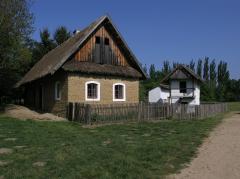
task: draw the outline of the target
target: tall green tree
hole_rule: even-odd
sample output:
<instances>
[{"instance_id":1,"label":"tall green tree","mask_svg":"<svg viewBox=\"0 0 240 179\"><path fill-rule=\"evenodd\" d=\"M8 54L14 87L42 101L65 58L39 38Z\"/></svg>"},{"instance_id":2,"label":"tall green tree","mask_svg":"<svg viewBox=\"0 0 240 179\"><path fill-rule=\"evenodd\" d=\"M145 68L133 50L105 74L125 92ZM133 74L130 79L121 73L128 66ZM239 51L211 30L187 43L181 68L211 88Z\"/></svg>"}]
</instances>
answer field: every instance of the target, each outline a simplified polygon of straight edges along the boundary
<instances>
[{"instance_id":1,"label":"tall green tree","mask_svg":"<svg viewBox=\"0 0 240 179\"><path fill-rule=\"evenodd\" d=\"M149 70L149 75L151 79L155 79L156 75L155 65L153 64L151 64Z\"/></svg>"},{"instance_id":2,"label":"tall green tree","mask_svg":"<svg viewBox=\"0 0 240 179\"><path fill-rule=\"evenodd\" d=\"M189 67L191 70L195 72L195 63L193 59L190 61Z\"/></svg>"},{"instance_id":3,"label":"tall green tree","mask_svg":"<svg viewBox=\"0 0 240 179\"><path fill-rule=\"evenodd\" d=\"M177 62L173 62L172 64L172 68L174 69L180 64Z\"/></svg>"},{"instance_id":4,"label":"tall green tree","mask_svg":"<svg viewBox=\"0 0 240 179\"><path fill-rule=\"evenodd\" d=\"M60 45L61 44L69 38L71 37L71 35L70 30L69 32L65 26L61 26L57 28L54 34L54 39L57 45Z\"/></svg>"},{"instance_id":5,"label":"tall green tree","mask_svg":"<svg viewBox=\"0 0 240 179\"><path fill-rule=\"evenodd\" d=\"M203 78L207 83L209 80L209 58L207 57L206 56L204 60L203 74Z\"/></svg>"},{"instance_id":6,"label":"tall green tree","mask_svg":"<svg viewBox=\"0 0 240 179\"><path fill-rule=\"evenodd\" d=\"M226 85L227 90L225 96L225 101L240 101L240 95L239 90L240 92L240 78L239 80L231 79L230 81L229 79Z\"/></svg>"},{"instance_id":7,"label":"tall green tree","mask_svg":"<svg viewBox=\"0 0 240 179\"><path fill-rule=\"evenodd\" d=\"M210 99L212 100L216 100L216 87L217 81L216 76L217 78L216 65L215 60L212 60L210 64L210 69L209 73L210 77L209 90Z\"/></svg>"},{"instance_id":8,"label":"tall green tree","mask_svg":"<svg viewBox=\"0 0 240 179\"><path fill-rule=\"evenodd\" d=\"M146 63L143 67L143 71L147 74L147 66Z\"/></svg>"},{"instance_id":9,"label":"tall green tree","mask_svg":"<svg viewBox=\"0 0 240 179\"><path fill-rule=\"evenodd\" d=\"M32 66L37 62L46 54L51 50L55 48L56 47L56 43L54 41L51 37L51 35L48 29L46 28L41 31L40 32L40 42L35 42L33 43L32 54Z\"/></svg>"},{"instance_id":10,"label":"tall green tree","mask_svg":"<svg viewBox=\"0 0 240 179\"><path fill-rule=\"evenodd\" d=\"M30 11L30 2L26 0L1 0L0 3L0 85L0 99L8 97L11 95L16 94L13 90L13 86L19 79L24 70L25 66L26 68L30 62L31 58L31 53L29 49L29 43L31 35L33 31L33 15Z\"/></svg>"},{"instance_id":11,"label":"tall green tree","mask_svg":"<svg viewBox=\"0 0 240 179\"><path fill-rule=\"evenodd\" d=\"M227 92L227 83L229 79L229 73L227 65L227 63L223 61L220 61L220 63L218 65L217 82L218 83L217 90L217 97L219 101L223 101L225 100L225 96Z\"/></svg>"},{"instance_id":12,"label":"tall green tree","mask_svg":"<svg viewBox=\"0 0 240 179\"><path fill-rule=\"evenodd\" d=\"M196 71L197 69L197 73L201 78L202 76L202 61L203 60L199 59L197 64L197 68Z\"/></svg>"},{"instance_id":13,"label":"tall green tree","mask_svg":"<svg viewBox=\"0 0 240 179\"><path fill-rule=\"evenodd\" d=\"M168 60L166 60L163 62L163 66L162 71L163 75L166 75L171 72L171 69L170 64Z\"/></svg>"}]
</instances>

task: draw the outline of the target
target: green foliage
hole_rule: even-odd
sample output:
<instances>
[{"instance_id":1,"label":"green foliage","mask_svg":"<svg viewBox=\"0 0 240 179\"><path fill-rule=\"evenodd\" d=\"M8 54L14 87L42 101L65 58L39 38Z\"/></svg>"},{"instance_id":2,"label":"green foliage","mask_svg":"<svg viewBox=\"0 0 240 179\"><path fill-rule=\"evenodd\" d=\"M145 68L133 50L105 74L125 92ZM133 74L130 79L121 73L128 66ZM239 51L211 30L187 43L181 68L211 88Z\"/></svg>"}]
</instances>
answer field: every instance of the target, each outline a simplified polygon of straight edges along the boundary
<instances>
[{"instance_id":1,"label":"green foliage","mask_svg":"<svg viewBox=\"0 0 240 179\"><path fill-rule=\"evenodd\" d=\"M47 53L61 43L66 40L70 37L70 32L63 26L58 27L54 34L54 39L52 39L50 34L47 28L43 29L40 33L40 42L37 42L31 39L31 37L33 30L33 15L30 11L30 1L26 0L0 0L0 34L5 34L0 36L0 99L0 103L5 99L10 99L22 94L21 88L17 90L13 88L17 81L37 62Z\"/></svg>"},{"instance_id":2,"label":"green foliage","mask_svg":"<svg viewBox=\"0 0 240 179\"><path fill-rule=\"evenodd\" d=\"M171 69L169 61L166 60L164 61L163 62L162 74L165 76L171 72Z\"/></svg>"},{"instance_id":3,"label":"green foliage","mask_svg":"<svg viewBox=\"0 0 240 179\"><path fill-rule=\"evenodd\" d=\"M229 104L228 102L229 110L232 111L240 111L240 102L230 102Z\"/></svg>"},{"instance_id":4,"label":"green foliage","mask_svg":"<svg viewBox=\"0 0 240 179\"><path fill-rule=\"evenodd\" d=\"M207 57L203 59L199 59L197 62L197 66L195 70L195 63L193 59L187 66L197 73L201 77L202 77L204 81L201 85L201 101L239 101L240 97L239 90L240 92L240 80L229 80L229 71L227 67L227 63L221 60L217 66L215 59L212 60ZM158 86L163 78L169 73L170 73L172 69L169 64L169 61L164 61L163 66L161 70L157 70L153 64L149 68L150 78L140 83L140 100L146 100L148 95L148 91ZM173 62L173 69L181 63ZM145 71L147 69L145 65Z\"/></svg>"},{"instance_id":5,"label":"green foliage","mask_svg":"<svg viewBox=\"0 0 240 179\"><path fill-rule=\"evenodd\" d=\"M215 60L211 60L213 61L210 64L210 73L209 71L210 75L209 90L209 97L211 101L217 100L216 99L216 90L217 84L216 75L217 77L216 69L216 65Z\"/></svg>"},{"instance_id":6,"label":"green foliage","mask_svg":"<svg viewBox=\"0 0 240 179\"><path fill-rule=\"evenodd\" d=\"M35 40L34 45L32 51L32 66L37 62L46 54L51 50L55 48L56 46L56 44L52 38L51 40L51 36L49 30L46 28L41 31L40 32L40 42L36 42Z\"/></svg>"},{"instance_id":7,"label":"green foliage","mask_svg":"<svg viewBox=\"0 0 240 179\"><path fill-rule=\"evenodd\" d=\"M53 38L52 38L50 33L48 29L46 28L41 31L40 32L40 42L37 42L35 41L32 48L32 66L37 62L46 54L53 49L58 45L59 45L68 39L71 35L69 31L63 26L61 26L57 28L54 33Z\"/></svg>"},{"instance_id":8,"label":"green foliage","mask_svg":"<svg viewBox=\"0 0 240 179\"><path fill-rule=\"evenodd\" d=\"M197 65L197 70L196 70L198 75L201 77L202 77L202 61L203 60L199 59Z\"/></svg>"},{"instance_id":9,"label":"green foliage","mask_svg":"<svg viewBox=\"0 0 240 179\"><path fill-rule=\"evenodd\" d=\"M195 72L195 63L193 59L190 61L189 67L191 70Z\"/></svg>"},{"instance_id":10,"label":"green foliage","mask_svg":"<svg viewBox=\"0 0 240 179\"><path fill-rule=\"evenodd\" d=\"M209 58L207 57L205 57L204 61L203 74L203 79L206 80L204 81L208 83L209 79Z\"/></svg>"},{"instance_id":11,"label":"green foliage","mask_svg":"<svg viewBox=\"0 0 240 179\"><path fill-rule=\"evenodd\" d=\"M0 117L0 146L4 148L9 148L13 150L12 154L4 155L0 155L0 161L10 161L7 165L1 166L0 175L6 178L164 178L164 176L177 172L184 166L191 161L193 157L197 154L197 150L204 139L209 133L221 120L221 118L213 118L191 121L187 120L179 121L170 121L150 123L131 123L124 125L111 125L93 128L84 128L77 123L66 122L32 121L33 120L22 121L10 118ZM44 162L45 166L32 166L37 162ZM16 141L11 141L3 140L6 138L16 138ZM15 146L24 146L21 149Z\"/></svg>"},{"instance_id":12,"label":"green foliage","mask_svg":"<svg viewBox=\"0 0 240 179\"><path fill-rule=\"evenodd\" d=\"M222 61L220 61L220 63L218 65L218 71L217 78L218 82L217 91L217 99L220 101L225 101L226 94L228 91L227 87L227 83L229 79L229 72L227 68L227 63Z\"/></svg>"},{"instance_id":13,"label":"green foliage","mask_svg":"<svg viewBox=\"0 0 240 179\"><path fill-rule=\"evenodd\" d=\"M156 72L155 69L155 65L153 64L151 64L149 70L149 75L151 79L155 79L156 78L156 74L155 76Z\"/></svg>"},{"instance_id":14,"label":"green foliage","mask_svg":"<svg viewBox=\"0 0 240 179\"><path fill-rule=\"evenodd\" d=\"M1 90L0 97L0 104L2 98L7 98L11 96L11 95L15 93L12 88L16 82L20 79L21 75L25 72L24 68L29 68L29 63L31 60L31 53L29 49L29 45L30 37L32 33L33 29L32 25L33 23L33 16L29 9L30 7L29 1L25 0L1 0L0 3L0 55L0 92Z\"/></svg>"},{"instance_id":15,"label":"green foliage","mask_svg":"<svg viewBox=\"0 0 240 179\"><path fill-rule=\"evenodd\" d=\"M61 26L57 28L54 34L54 40L56 41L57 45L60 45L61 44L69 38L70 38L71 34L67 29L65 26Z\"/></svg>"}]
</instances>

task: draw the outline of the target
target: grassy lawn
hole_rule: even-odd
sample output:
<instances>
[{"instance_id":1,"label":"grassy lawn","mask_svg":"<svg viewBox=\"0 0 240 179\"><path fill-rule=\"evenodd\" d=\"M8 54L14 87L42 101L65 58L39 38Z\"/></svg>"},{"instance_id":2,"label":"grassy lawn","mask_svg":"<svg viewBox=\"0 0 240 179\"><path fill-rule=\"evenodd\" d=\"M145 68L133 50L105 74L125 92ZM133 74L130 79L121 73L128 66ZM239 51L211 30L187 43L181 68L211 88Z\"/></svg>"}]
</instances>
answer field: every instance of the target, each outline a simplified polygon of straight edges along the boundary
<instances>
[{"instance_id":1,"label":"grassy lawn","mask_svg":"<svg viewBox=\"0 0 240 179\"><path fill-rule=\"evenodd\" d=\"M240 111L240 102L231 102L227 103L229 104L229 110L232 111Z\"/></svg>"},{"instance_id":2,"label":"grassy lawn","mask_svg":"<svg viewBox=\"0 0 240 179\"><path fill-rule=\"evenodd\" d=\"M196 153L197 148L212 128L221 121L221 116L218 117L195 121L166 121L155 123L140 123L120 125L112 125L89 129L81 127L79 124L67 122L39 122L30 120L22 121L10 118L0 117L0 148L8 148L14 150L9 154L0 154L0 162L8 162L0 166L0 176L7 178L160 178L167 174L176 172L188 162ZM38 164L42 166L34 166Z\"/></svg>"}]
</instances>

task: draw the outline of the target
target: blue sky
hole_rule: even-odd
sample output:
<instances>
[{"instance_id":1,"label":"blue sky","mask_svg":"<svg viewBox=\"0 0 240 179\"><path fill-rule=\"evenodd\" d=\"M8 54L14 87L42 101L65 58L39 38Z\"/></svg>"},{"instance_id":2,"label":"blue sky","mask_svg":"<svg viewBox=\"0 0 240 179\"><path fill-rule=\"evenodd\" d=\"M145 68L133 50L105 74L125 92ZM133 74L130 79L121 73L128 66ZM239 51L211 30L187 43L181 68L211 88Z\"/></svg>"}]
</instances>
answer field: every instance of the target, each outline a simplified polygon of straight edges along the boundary
<instances>
[{"instance_id":1,"label":"blue sky","mask_svg":"<svg viewBox=\"0 0 240 179\"><path fill-rule=\"evenodd\" d=\"M202 58L206 56L228 62L232 78L240 78L240 1L236 0L146 0L137 1L131 0L123 0L119 1L109 0L90 0L86 1L74 0L36 0L32 6L31 9L35 16L35 31L33 35L33 39L39 39L39 31L46 26L52 33L59 25L64 25L70 30L79 29L83 28L100 16L108 13L134 53L142 64L155 64L157 68L161 68L163 61L166 60L187 63L192 59Z\"/></svg>"}]
</instances>

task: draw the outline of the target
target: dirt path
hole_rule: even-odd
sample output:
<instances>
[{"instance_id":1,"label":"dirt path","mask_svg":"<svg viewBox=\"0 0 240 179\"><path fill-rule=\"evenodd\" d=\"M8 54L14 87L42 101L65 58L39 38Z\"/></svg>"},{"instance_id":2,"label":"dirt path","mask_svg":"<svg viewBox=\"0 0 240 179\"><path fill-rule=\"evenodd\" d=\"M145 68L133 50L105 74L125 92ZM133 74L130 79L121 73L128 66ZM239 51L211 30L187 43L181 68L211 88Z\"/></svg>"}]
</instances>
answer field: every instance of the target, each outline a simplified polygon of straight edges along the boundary
<instances>
[{"instance_id":1,"label":"dirt path","mask_svg":"<svg viewBox=\"0 0 240 179\"><path fill-rule=\"evenodd\" d=\"M211 133L209 138L205 141L201 147L200 147L198 156L190 163L190 166L182 170L180 174L177 174L169 177L169 178L184 179L188 178L189 179L240 179L240 113L235 112L232 117L228 117Z\"/></svg>"}]
</instances>

